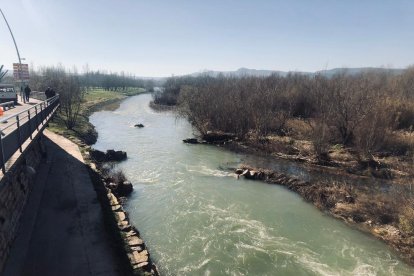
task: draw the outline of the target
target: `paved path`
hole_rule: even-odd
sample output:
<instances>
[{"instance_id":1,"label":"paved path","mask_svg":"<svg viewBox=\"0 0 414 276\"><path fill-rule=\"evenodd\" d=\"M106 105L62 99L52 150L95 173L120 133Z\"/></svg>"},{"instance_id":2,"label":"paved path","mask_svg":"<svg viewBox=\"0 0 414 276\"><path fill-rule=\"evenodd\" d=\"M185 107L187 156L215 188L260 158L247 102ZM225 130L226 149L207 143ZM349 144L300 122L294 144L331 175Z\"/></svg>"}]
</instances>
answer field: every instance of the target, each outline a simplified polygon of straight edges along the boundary
<instances>
[{"instance_id":1,"label":"paved path","mask_svg":"<svg viewBox=\"0 0 414 276\"><path fill-rule=\"evenodd\" d=\"M10 133L12 131L17 128L16 122L16 118L15 117L8 119L5 121L1 120L16 114L25 110L26 110L42 101L35 99L30 99L29 103L20 103L13 108L5 110L2 117L1 115L0 118L0 131L4 134ZM27 122L28 118L27 119L28 114L26 113L20 116L21 120L20 123L22 124L26 122ZM31 110L31 116L35 115L35 109Z\"/></svg>"},{"instance_id":2,"label":"paved path","mask_svg":"<svg viewBox=\"0 0 414 276\"><path fill-rule=\"evenodd\" d=\"M30 195L22 219L22 224L13 247L3 275L77 275L122 275L104 228L102 213L98 200L78 147L69 140L45 130L45 142L48 153L47 162L42 164L38 171L36 182Z\"/></svg>"},{"instance_id":3,"label":"paved path","mask_svg":"<svg viewBox=\"0 0 414 276\"><path fill-rule=\"evenodd\" d=\"M41 101L36 99L31 99L30 98L29 103L23 103L19 101L18 105L14 105L16 106L13 108L6 108L8 109L4 111L4 117L19 113L20 112L33 106L34 105L39 103L43 101Z\"/></svg>"}]
</instances>

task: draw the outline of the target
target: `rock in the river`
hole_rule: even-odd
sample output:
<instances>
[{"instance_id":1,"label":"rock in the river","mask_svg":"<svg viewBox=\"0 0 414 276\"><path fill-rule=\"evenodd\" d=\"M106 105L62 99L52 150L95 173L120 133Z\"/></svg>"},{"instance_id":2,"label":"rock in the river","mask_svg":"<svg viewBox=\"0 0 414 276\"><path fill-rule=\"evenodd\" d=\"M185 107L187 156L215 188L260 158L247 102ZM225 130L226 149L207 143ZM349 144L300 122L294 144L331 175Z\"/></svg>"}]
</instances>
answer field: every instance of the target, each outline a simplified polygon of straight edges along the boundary
<instances>
[{"instance_id":1,"label":"rock in the river","mask_svg":"<svg viewBox=\"0 0 414 276\"><path fill-rule=\"evenodd\" d=\"M239 175L243 173L243 169L236 169L235 173Z\"/></svg>"},{"instance_id":2,"label":"rock in the river","mask_svg":"<svg viewBox=\"0 0 414 276\"><path fill-rule=\"evenodd\" d=\"M184 139L183 141L184 143L193 144L197 144L199 143L197 139L195 138L187 138L189 139Z\"/></svg>"},{"instance_id":3,"label":"rock in the river","mask_svg":"<svg viewBox=\"0 0 414 276\"><path fill-rule=\"evenodd\" d=\"M106 162L121 161L127 159L127 153L123 151L107 150L107 152L105 153L101 151L93 149L90 151L90 155L93 160L98 163Z\"/></svg>"},{"instance_id":4,"label":"rock in the river","mask_svg":"<svg viewBox=\"0 0 414 276\"><path fill-rule=\"evenodd\" d=\"M257 171L256 171L250 170L252 171L248 171L250 172L244 175L246 177L244 178L251 179L256 179L257 173Z\"/></svg>"},{"instance_id":5,"label":"rock in the river","mask_svg":"<svg viewBox=\"0 0 414 276\"><path fill-rule=\"evenodd\" d=\"M123 151L107 150L106 155L106 156L107 161L122 161L126 159L127 159L127 153Z\"/></svg>"},{"instance_id":6,"label":"rock in the river","mask_svg":"<svg viewBox=\"0 0 414 276\"><path fill-rule=\"evenodd\" d=\"M94 161L99 163L101 162L105 162L106 160L106 154L103 152L98 150L92 149L90 151L90 156Z\"/></svg>"},{"instance_id":7,"label":"rock in the river","mask_svg":"<svg viewBox=\"0 0 414 276\"><path fill-rule=\"evenodd\" d=\"M115 192L118 188L118 184L116 183L110 182L112 183L107 184L107 187L113 192Z\"/></svg>"},{"instance_id":8,"label":"rock in the river","mask_svg":"<svg viewBox=\"0 0 414 276\"><path fill-rule=\"evenodd\" d=\"M125 182L119 184L116 193L120 196L126 196L130 194L133 190L133 186L131 182L127 181L123 181Z\"/></svg>"},{"instance_id":9,"label":"rock in the river","mask_svg":"<svg viewBox=\"0 0 414 276\"><path fill-rule=\"evenodd\" d=\"M222 144L231 140L235 139L236 137L235 135L231 133L217 132L208 131L207 133L203 135L203 141L204 139L207 143L218 144Z\"/></svg>"},{"instance_id":10,"label":"rock in the river","mask_svg":"<svg viewBox=\"0 0 414 276\"><path fill-rule=\"evenodd\" d=\"M142 128L145 126L143 124L139 123L140 124L135 124L134 127Z\"/></svg>"}]
</instances>

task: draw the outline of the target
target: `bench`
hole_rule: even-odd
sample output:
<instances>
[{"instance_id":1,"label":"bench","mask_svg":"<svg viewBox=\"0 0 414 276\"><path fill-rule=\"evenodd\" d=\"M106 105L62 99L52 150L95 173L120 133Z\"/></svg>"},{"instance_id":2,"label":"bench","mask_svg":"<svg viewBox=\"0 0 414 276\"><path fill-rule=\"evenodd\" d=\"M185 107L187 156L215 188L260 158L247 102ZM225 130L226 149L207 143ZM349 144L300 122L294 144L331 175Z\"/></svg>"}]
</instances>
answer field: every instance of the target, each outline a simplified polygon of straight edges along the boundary
<instances>
[{"instance_id":1,"label":"bench","mask_svg":"<svg viewBox=\"0 0 414 276\"><path fill-rule=\"evenodd\" d=\"M0 107L3 107L4 110L6 110L6 106L9 110L12 106L14 109L15 105L14 101L7 101L9 102L0 103Z\"/></svg>"}]
</instances>

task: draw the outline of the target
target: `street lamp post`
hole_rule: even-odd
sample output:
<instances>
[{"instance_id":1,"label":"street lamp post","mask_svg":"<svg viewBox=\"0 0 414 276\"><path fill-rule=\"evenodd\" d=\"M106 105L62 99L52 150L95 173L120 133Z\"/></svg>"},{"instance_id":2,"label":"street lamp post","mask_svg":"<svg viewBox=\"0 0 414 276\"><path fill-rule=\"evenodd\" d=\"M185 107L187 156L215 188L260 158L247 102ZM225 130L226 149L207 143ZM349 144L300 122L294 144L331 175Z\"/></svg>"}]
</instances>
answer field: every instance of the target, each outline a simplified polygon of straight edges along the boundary
<instances>
[{"instance_id":1,"label":"street lamp post","mask_svg":"<svg viewBox=\"0 0 414 276\"><path fill-rule=\"evenodd\" d=\"M25 99L25 97L23 97L23 87L24 83L22 77L21 71L22 67L21 59L17 44L11 29L5 16L2 10L0 8L0 11L5 21L10 33L14 43L18 58L19 62L19 67L18 72L19 78L21 82L21 98L23 98L23 101L26 102Z\"/></svg>"}]
</instances>

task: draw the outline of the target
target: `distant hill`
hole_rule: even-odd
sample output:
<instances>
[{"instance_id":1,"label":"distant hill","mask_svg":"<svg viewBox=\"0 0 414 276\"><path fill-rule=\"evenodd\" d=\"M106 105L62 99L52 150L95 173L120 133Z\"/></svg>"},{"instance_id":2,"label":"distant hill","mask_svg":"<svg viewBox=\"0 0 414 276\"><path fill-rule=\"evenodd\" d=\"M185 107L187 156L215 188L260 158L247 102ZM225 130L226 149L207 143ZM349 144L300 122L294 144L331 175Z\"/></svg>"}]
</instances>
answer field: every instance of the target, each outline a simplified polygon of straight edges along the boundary
<instances>
[{"instance_id":1,"label":"distant hill","mask_svg":"<svg viewBox=\"0 0 414 276\"><path fill-rule=\"evenodd\" d=\"M290 73L302 74L312 76L318 74L325 75L323 76L331 77L336 74L343 72L349 75L353 75L364 72L385 72L397 75L402 73L406 69L392 69L384 68L367 67L363 68L337 68L326 70L322 70L314 72L308 72L294 71L286 72L288 71L266 70L261 70L245 68L240 68L235 71L217 71L209 70L193 73L189 75L196 76L205 75L213 77L216 77L220 75L227 76L239 77L246 76L256 76L265 77L270 75L275 74L282 76L286 76Z\"/></svg>"}]
</instances>

